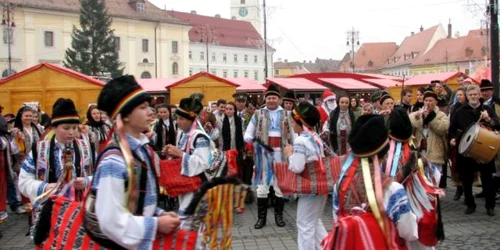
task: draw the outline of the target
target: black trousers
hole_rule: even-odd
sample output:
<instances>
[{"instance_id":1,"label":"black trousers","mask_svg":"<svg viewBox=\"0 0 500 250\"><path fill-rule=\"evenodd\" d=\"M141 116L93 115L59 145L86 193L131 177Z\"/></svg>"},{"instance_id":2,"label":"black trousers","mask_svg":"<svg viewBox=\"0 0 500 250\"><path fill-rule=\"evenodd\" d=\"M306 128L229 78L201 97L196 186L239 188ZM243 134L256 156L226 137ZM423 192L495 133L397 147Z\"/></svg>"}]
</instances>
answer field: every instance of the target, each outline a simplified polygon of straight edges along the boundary
<instances>
[{"instance_id":1,"label":"black trousers","mask_svg":"<svg viewBox=\"0 0 500 250\"><path fill-rule=\"evenodd\" d=\"M244 184L251 185L252 183L253 172L253 168L254 164L253 157L249 156L246 156L245 159L242 160L242 163L243 167L242 168L241 179Z\"/></svg>"},{"instance_id":2,"label":"black trousers","mask_svg":"<svg viewBox=\"0 0 500 250\"><path fill-rule=\"evenodd\" d=\"M476 204L474 198L472 189L474 178L475 172L479 172L482 184L482 187L486 203L485 206L487 209L495 207L495 197L496 191L493 177L494 165L493 161L487 164L479 164L474 160L467 157L459 156L458 160L463 164L460 170L460 176L462 183L464 193L465 201L467 207L476 208Z\"/></svg>"}]
</instances>

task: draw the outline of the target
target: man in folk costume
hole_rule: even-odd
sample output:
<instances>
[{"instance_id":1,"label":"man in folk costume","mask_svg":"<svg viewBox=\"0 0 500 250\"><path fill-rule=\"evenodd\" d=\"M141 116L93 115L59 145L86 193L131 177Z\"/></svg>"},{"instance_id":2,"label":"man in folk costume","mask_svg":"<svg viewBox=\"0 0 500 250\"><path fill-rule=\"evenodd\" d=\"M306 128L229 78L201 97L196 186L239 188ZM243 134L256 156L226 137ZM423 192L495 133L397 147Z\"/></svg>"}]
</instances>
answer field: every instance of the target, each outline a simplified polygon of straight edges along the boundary
<instances>
[{"instance_id":1,"label":"man in folk costume","mask_svg":"<svg viewBox=\"0 0 500 250\"><path fill-rule=\"evenodd\" d=\"M65 185L74 177L75 181L68 191L63 194L72 200L80 201L83 195L83 190L90 184L92 176L93 158L91 149L88 140L76 139L77 132L80 121L78 113L72 100L61 98L54 103L53 107L51 125L54 134L38 142L37 145L22 164L19 179L19 189L21 193L29 198L36 210L41 201L37 201L37 197L48 198L48 193L58 192ZM68 170L68 162L71 166Z\"/></svg>"},{"instance_id":2,"label":"man in folk costume","mask_svg":"<svg viewBox=\"0 0 500 250\"><path fill-rule=\"evenodd\" d=\"M445 157L447 153L447 145L448 145L446 137L450 123L446 114L437 108L438 99L438 95L429 88L424 92L424 108L409 115L414 131L414 135L416 139L416 147L422 152L426 153L428 160L442 173L445 162Z\"/></svg>"},{"instance_id":3,"label":"man in folk costume","mask_svg":"<svg viewBox=\"0 0 500 250\"><path fill-rule=\"evenodd\" d=\"M258 220L254 227L260 229L265 226L266 222L269 190L271 185L274 189L276 197L274 209L275 215L275 222L280 227L285 227L285 222L283 216L284 201L282 193L277 184L276 178L273 173L272 168L273 162L285 162L286 160L282 153L285 146L293 141L290 121L290 117L280 105L279 107L280 95L279 91L275 85L270 85L265 94L266 106L255 112L245 132L244 139L247 144L246 151L254 151L255 171L254 184L257 184L258 212Z\"/></svg>"},{"instance_id":4,"label":"man in folk costume","mask_svg":"<svg viewBox=\"0 0 500 250\"><path fill-rule=\"evenodd\" d=\"M317 108L320 114L320 121L319 126L320 130L322 128L324 123L328 120L329 116L329 115L337 106L335 93L329 90L325 90L322 96L322 102L321 106L318 106Z\"/></svg>"},{"instance_id":5,"label":"man in folk costume","mask_svg":"<svg viewBox=\"0 0 500 250\"><path fill-rule=\"evenodd\" d=\"M384 116L373 115L363 115L358 118L349 137L352 151L344 162L333 196L333 200L335 219L335 226L324 241L324 249L407 249L406 241L412 241L417 239L417 227L415 215L411 213L406 192L402 185L393 181L388 177L381 173L380 164L384 166L389 146L389 140Z\"/></svg>"},{"instance_id":6,"label":"man in folk costume","mask_svg":"<svg viewBox=\"0 0 500 250\"><path fill-rule=\"evenodd\" d=\"M449 130L451 146L457 146L463 136L471 125L479 122L496 130L500 130L500 122L493 109L489 106L482 105L480 99L480 90L478 86L474 85L470 85L466 92L468 103L460 107L455 113L452 119ZM495 172L495 165L494 160L484 164L478 163L475 159L466 156L462 154L458 154L457 159L457 167L462 183L463 190L467 207L464 214L471 214L475 212L476 206L472 192L472 186L475 172L480 172L481 181L484 195L487 214L490 216L495 216L495 191L492 174Z\"/></svg>"},{"instance_id":7,"label":"man in folk costume","mask_svg":"<svg viewBox=\"0 0 500 250\"><path fill-rule=\"evenodd\" d=\"M138 85L133 76L126 75L112 80L104 86L98 98L98 107L109 114L111 120L116 122L115 131L107 146L100 154L90 194L95 196L95 201L91 202L87 210L97 216L97 224L88 234L94 234L99 233L118 246L128 249L151 249L157 234L167 234L173 231L181 222L175 213L164 211L157 207L158 195L158 187L157 176L155 167L159 164L159 158L149 144L149 139L142 133L149 128L152 121L151 112L149 105L152 97ZM123 130L123 136L119 135Z\"/></svg>"},{"instance_id":8,"label":"man in folk costume","mask_svg":"<svg viewBox=\"0 0 500 250\"><path fill-rule=\"evenodd\" d=\"M408 241L409 249L433 249L437 245L438 241L444 239L444 230L441 217L439 196L444 194L438 187L441 175L437 168L428 163L426 158L414 149L413 143L411 143L412 131L411 121L404 108L396 107L390 114L387 122L389 131L390 145L385 164L382 168L385 174L404 186L409 198L409 203L411 210L416 215L418 226L418 240Z\"/></svg>"},{"instance_id":9,"label":"man in folk costume","mask_svg":"<svg viewBox=\"0 0 500 250\"><path fill-rule=\"evenodd\" d=\"M290 112L294 109L296 102L296 98L294 92L295 91L288 90L285 94L282 99L282 107L286 110Z\"/></svg>"},{"instance_id":10,"label":"man in folk costume","mask_svg":"<svg viewBox=\"0 0 500 250\"><path fill-rule=\"evenodd\" d=\"M178 136L177 147L173 145L167 145L163 152L167 155L182 158L181 169L181 175L192 177L200 175L204 175L205 171L210 170L217 150L214 143L206 133L200 128L197 120L196 119L204 107L199 99L191 98L185 98L180 101L179 106L176 111L177 117L177 124L181 134ZM179 196L179 213L182 214L193 198L193 191Z\"/></svg>"},{"instance_id":11,"label":"man in folk costume","mask_svg":"<svg viewBox=\"0 0 500 250\"><path fill-rule=\"evenodd\" d=\"M201 125L205 132L209 135L211 140L217 143L220 138L220 132L219 127L217 123L217 119L215 115L211 112L207 112L207 111L202 109L199 113L199 120L201 123ZM198 99L202 104L204 98L204 94L202 93L194 93L190 95L190 98L194 99Z\"/></svg>"},{"instance_id":12,"label":"man in folk costume","mask_svg":"<svg viewBox=\"0 0 500 250\"><path fill-rule=\"evenodd\" d=\"M323 145L320 138L312 132L314 127L320 122L320 114L314 105L304 101L297 105L292 114L292 121L294 132L300 135L294 140L293 147L289 144L284 150L284 154L289 160L289 169L297 174L301 174L307 166L305 164L313 164L322 160L324 156L323 149ZM309 250L320 249L320 243L326 237L327 232L322 222L321 218L327 199L326 195L305 195L299 197L297 208L298 250Z\"/></svg>"}]
</instances>

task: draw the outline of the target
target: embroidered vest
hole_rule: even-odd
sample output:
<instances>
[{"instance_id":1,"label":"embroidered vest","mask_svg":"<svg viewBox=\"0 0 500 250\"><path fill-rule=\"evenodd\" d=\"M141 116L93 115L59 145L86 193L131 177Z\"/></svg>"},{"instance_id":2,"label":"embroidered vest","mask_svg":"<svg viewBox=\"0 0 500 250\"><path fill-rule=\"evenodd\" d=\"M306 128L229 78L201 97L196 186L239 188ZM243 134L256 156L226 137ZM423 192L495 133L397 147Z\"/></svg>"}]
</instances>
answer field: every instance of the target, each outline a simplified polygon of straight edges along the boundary
<instances>
[{"instance_id":1,"label":"embroidered vest","mask_svg":"<svg viewBox=\"0 0 500 250\"><path fill-rule=\"evenodd\" d=\"M256 119L256 127L255 138L260 139L263 144L268 145L269 133L268 135L270 117L268 109L262 109L257 112L259 113L254 114ZM279 118L281 134L281 139L280 148L283 150L287 142L287 140L291 139L291 123L290 114L285 111L287 110L280 110L280 118Z\"/></svg>"}]
</instances>

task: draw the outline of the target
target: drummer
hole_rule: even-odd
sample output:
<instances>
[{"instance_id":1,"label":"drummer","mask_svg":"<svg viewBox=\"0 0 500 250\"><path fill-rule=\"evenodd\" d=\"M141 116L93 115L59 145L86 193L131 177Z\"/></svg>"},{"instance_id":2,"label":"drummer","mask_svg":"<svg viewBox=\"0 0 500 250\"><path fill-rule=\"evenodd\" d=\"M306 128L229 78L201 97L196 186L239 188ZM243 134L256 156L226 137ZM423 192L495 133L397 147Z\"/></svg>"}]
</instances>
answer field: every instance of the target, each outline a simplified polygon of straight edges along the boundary
<instances>
[{"instance_id":1,"label":"drummer","mask_svg":"<svg viewBox=\"0 0 500 250\"><path fill-rule=\"evenodd\" d=\"M474 84L467 87L466 94L469 102L459 108L451 121L450 130L450 146L458 146L463 134L467 132L468 127L479 121L486 126L491 127L496 130L500 130L500 121L491 107L482 105L480 99L480 88ZM478 163L475 159L459 154L457 157L457 170L460 176L462 182L467 209L465 210L465 214L471 214L475 212L476 206L472 192L472 185L475 172L479 171L486 202L485 206L488 216L495 216L494 208L495 206L495 191L492 174L495 172L494 160L484 164Z\"/></svg>"}]
</instances>

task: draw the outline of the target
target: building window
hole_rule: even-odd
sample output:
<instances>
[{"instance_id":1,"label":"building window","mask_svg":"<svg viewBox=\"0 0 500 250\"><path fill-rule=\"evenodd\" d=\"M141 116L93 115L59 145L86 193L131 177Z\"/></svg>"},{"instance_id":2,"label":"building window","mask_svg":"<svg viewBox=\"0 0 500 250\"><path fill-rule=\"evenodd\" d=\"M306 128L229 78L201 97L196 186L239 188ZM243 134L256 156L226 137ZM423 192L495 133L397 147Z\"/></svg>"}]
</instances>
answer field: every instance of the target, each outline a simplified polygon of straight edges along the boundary
<instances>
[{"instance_id":1,"label":"building window","mask_svg":"<svg viewBox=\"0 0 500 250\"><path fill-rule=\"evenodd\" d=\"M53 47L54 45L54 33L51 31L45 31L44 34L44 42L46 47Z\"/></svg>"},{"instance_id":2,"label":"building window","mask_svg":"<svg viewBox=\"0 0 500 250\"><path fill-rule=\"evenodd\" d=\"M227 55L225 52L223 55L223 62L227 62Z\"/></svg>"},{"instance_id":3,"label":"building window","mask_svg":"<svg viewBox=\"0 0 500 250\"><path fill-rule=\"evenodd\" d=\"M212 69L211 72L212 75L217 75L217 70L216 69Z\"/></svg>"},{"instance_id":4,"label":"building window","mask_svg":"<svg viewBox=\"0 0 500 250\"><path fill-rule=\"evenodd\" d=\"M205 53L204 52L200 52L200 60L205 60Z\"/></svg>"},{"instance_id":5,"label":"building window","mask_svg":"<svg viewBox=\"0 0 500 250\"><path fill-rule=\"evenodd\" d=\"M247 63L248 63L248 55L244 55L244 62Z\"/></svg>"},{"instance_id":6,"label":"building window","mask_svg":"<svg viewBox=\"0 0 500 250\"><path fill-rule=\"evenodd\" d=\"M216 53L212 53L212 57L211 58L212 62L215 62L216 60Z\"/></svg>"},{"instance_id":7,"label":"building window","mask_svg":"<svg viewBox=\"0 0 500 250\"><path fill-rule=\"evenodd\" d=\"M228 77L228 70L223 70L223 77L226 78Z\"/></svg>"},{"instance_id":8,"label":"building window","mask_svg":"<svg viewBox=\"0 0 500 250\"><path fill-rule=\"evenodd\" d=\"M142 51L144 52L148 52L149 50L149 43L148 39L142 39Z\"/></svg>"},{"instance_id":9,"label":"building window","mask_svg":"<svg viewBox=\"0 0 500 250\"><path fill-rule=\"evenodd\" d=\"M234 70L233 72L233 76L234 78L238 78L238 70Z\"/></svg>"},{"instance_id":10,"label":"building window","mask_svg":"<svg viewBox=\"0 0 500 250\"><path fill-rule=\"evenodd\" d=\"M115 46L118 52L119 51L121 50L121 42L120 37L114 37Z\"/></svg>"},{"instance_id":11,"label":"building window","mask_svg":"<svg viewBox=\"0 0 500 250\"><path fill-rule=\"evenodd\" d=\"M152 77L150 73L148 71L144 71L141 75L141 79L148 79Z\"/></svg>"},{"instance_id":12,"label":"building window","mask_svg":"<svg viewBox=\"0 0 500 250\"><path fill-rule=\"evenodd\" d=\"M259 72L260 71L256 70L254 72L254 80L256 80L256 82L259 78Z\"/></svg>"},{"instance_id":13,"label":"building window","mask_svg":"<svg viewBox=\"0 0 500 250\"><path fill-rule=\"evenodd\" d=\"M136 8L138 13L143 13L145 10L145 6L143 2L137 2Z\"/></svg>"},{"instance_id":14,"label":"building window","mask_svg":"<svg viewBox=\"0 0 500 250\"><path fill-rule=\"evenodd\" d=\"M179 67L177 62L174 62L172 65L172 74L174 75L178 75Z\"/></svg>"},{"instance_id":15,"label":"building window","mask_svg":"<svg viewBox=\"0 0 500 250\"><path fill-rule=\"evenodd\" d=\"M142 62L146 64L150 62L148 60L147 58L144 58Z\"/></svg>"},{"instance_id":16,"label":"building window","mask_svg":"<svg viewBox=\"0 0 500 250\"><path fill-rule=\"evenodd\" d=\"M192 60L192 51L189 51L189 59Z\"/></svg>"},{"instance_id":17,"label":"building window","mask_svg":"<svg viewBox=\"0 0 500 250\"><path fill-rule=\"evenodd\" d=\"M279 70L275 70L275 75L279 75Z\"/></svg>"},{"instance_id":18,"label":"building window","mask_svg":"<svg viewBox=\"0 0 500 250\"><path fill-rule=\"evenodd\" d=\"M192 76L193 74L193 70L191 67L189 70L189 75Z\"/></svg>"},{"instance_id":19,"label":"building window","mask_svg":"<svg viewBox=\"0 0 500 250\"><path fill-rule=\"evenodd\" d=\"M258 56L256 55L254 55L254 63L258 63Z\"/></svg>"},{"instance_id":20,"label":"building window","mask_svg":"<svg viewBox=\"0 0 500 250\"><path fill-rule=\"evenodd\" d=\"M236 54L234 54L234 61L235 63L238 62L238 55Z\"/></svg>"},{"instance_id":21,"label":"building window","mask_svg":"<svg viewBox=\"0 0 500 250\"><path fill-rule=\"evenodd\" d=\"M240 4L245 4L246 1L244 0L240 0Z\"/></svg>"},{"instance_id":22,"label":"building window","mask_svg":"<svg viewBox=\"0 0 500 250\"><path fill-rule=\"evenodd\" d=\"M248 78L249 73L248 70L245 70L244 73L244 77L247 78Z\"/></svg>"},{"instance_id":23,"label":"building window","mask_svg":"<svg viewBox=\"0 0 500 250\"><path fill-rule=\"evenodd\" d=\"M470 69L465 69L465 72L463 72L467 75L469 75L470 71Z\"/></svg>"},{"instance_id":24,"label":"building window","mask_svg":"<svg viewBox=\"0 0 500 250\"><path fill-rule=\"evenodd\" d=\"M7 29L8 28L4 28L3 31L3 38L4 44L13 44L13 28ZM10 39L10 43L9 41Z\"/></svg>"},{"instance_id":25,"label":"building window","mask_svg":"<svg viewBox=\"0 0 500 250\"><path fill-rule=\"evenodd\" d=\"M178 42L176 41L172 41L172 53L178 53Z\"/></svg>"}]
</instances>

